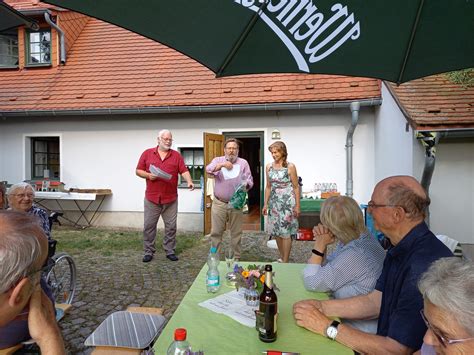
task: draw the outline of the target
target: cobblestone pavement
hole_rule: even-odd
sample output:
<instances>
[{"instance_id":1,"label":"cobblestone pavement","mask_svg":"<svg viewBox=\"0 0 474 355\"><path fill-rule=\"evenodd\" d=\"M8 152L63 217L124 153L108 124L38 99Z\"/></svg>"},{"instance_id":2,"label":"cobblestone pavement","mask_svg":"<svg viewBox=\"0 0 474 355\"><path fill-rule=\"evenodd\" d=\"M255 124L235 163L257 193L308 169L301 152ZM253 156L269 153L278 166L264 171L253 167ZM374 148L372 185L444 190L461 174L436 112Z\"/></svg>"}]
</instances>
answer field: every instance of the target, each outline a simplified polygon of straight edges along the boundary
<instances>
[{"instance_id":1,"label":"cobblestone pavement","mask_svg":"<svg viewBox=\"0 0 474 355\"><path fill-rule=\"evenodd\" d=\"M60 323L68 352L72 354L89 354L91 350L83 345L84 341L101 322L112 312L125 309L129 306L159 307L163 309L163 314L169 320L176 309L206 260L209 248L209 241L204 239L191 249L186 250L179 255L180 261L172 262L166 259L163 252L157 252L151 263L145 263L141 261L142 256L141 252L117 253L110 256L105 256L92 252L85 252L72 255L76 263L78 274L78 287L72 309ZM243 234L242 243L242 260L277 260L277 251L266 247L267 236L261 232L251 232ZM313 243L309 242L294 242L289 262L307 262ZM228 236L224 239L228 243Z\"/></svg>"}]
</instances>

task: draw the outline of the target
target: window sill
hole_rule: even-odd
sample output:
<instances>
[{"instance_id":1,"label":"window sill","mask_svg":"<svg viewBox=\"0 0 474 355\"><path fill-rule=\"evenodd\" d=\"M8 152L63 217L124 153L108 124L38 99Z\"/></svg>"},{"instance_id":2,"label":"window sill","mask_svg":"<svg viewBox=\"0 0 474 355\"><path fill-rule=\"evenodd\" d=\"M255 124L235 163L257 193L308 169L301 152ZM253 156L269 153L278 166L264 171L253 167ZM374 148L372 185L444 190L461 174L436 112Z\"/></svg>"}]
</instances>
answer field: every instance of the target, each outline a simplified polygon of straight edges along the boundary
<instances>
[{"instance_id":1,"label":"window sill","mask_svg":"<svg viewBox=\"0 0 474 355\"><path fill-rule=\"evenodd\" d=\"M41 64L27 64L26 63L25 68L37 68L52 67L52 63L43 63Z\"/></svg>"},{"instance_id":2,"label":"window sill","mask_svg":"<svg viewBox=\"0 0 474 355\"><path fill-rule=\"evenodd\" d=\"M0 66L0 70L4 69L8 69L6 70L10 69L10 70L14 69L16 69L14 70L19 69L19 66L17 65L13 65L15 66Z\"/></svg>"}]
</instances>

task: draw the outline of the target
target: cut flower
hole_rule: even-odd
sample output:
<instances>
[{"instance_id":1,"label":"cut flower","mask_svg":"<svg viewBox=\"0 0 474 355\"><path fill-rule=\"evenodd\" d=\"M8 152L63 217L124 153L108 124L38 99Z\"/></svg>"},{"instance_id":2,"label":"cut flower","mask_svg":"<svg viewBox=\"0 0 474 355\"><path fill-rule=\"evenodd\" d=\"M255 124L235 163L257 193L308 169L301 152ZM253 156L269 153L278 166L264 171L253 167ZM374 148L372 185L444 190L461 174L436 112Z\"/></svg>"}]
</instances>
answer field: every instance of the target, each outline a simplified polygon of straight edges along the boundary
<instances>
[{"instance_id":1,"label":"cut flower","mask_svg":"<svg viewBox=\"0 0 474 355\"><path fill-rule=\"evenodd\" d=\"M236 264L233 270L236 276L236 283L235 285L238 291L240 288L253 289L257 290L260 294L263 289L263 286L265 282L265 265L257 265L255 264L249 265L245 268ZM278 290L275 284L273 284L274 289ZM275 275L275 272L272 272L272 275Z\"/></svg>"}]
</instances>

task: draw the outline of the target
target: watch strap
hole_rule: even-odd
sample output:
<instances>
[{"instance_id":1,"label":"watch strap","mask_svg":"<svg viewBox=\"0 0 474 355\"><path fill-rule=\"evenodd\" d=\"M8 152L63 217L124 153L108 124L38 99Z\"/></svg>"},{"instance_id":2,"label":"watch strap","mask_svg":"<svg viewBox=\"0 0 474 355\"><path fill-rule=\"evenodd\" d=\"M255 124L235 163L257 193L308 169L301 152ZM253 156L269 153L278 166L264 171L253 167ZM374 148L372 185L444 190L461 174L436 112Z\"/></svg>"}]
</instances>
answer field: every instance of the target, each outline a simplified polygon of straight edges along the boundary
<instances>
[{"instance_id":1,"label":"watch strap","mask_svg":"<svg viewBox=\"0 0 474 355\"><path fill-rule=\"evenodd\" d=\"M317 251L319 250L313 249L312 248L312 253L321 257L324 257L325 254L321 252Z\"/></svg>"}]
</instances>

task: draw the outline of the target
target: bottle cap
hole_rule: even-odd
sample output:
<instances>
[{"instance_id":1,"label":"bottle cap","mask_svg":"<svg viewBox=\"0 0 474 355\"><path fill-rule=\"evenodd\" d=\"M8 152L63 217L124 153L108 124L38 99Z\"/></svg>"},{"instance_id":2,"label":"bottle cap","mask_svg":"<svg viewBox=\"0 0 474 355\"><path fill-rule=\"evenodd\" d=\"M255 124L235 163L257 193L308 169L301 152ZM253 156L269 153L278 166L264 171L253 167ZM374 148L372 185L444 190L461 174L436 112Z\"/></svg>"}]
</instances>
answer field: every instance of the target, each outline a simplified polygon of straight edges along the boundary
<instances>
[{"instance_id":1,"label":"bottle cap","mask_svg":"<svg viewBox=\"0 0 474 355\"><path fill-rule=\"evenodd\" d=\"M265 267L265 271L272 271L272 265L270 264L266 264Z\"/></svg>"},{"instance_id":2,"label":"bottle cap","mask_svg":"<svg viewBox=\"0 0 474 355\"><path fill-rule=\"evenodd\" d=\"M182 341L186 340L187 333L185 328L177 328L176 330L175 328L174 340L177 341Z\"/></svg>"}]
</instances>

